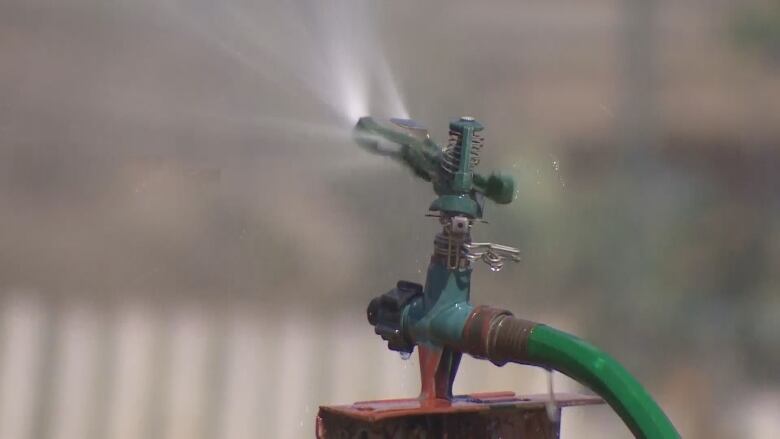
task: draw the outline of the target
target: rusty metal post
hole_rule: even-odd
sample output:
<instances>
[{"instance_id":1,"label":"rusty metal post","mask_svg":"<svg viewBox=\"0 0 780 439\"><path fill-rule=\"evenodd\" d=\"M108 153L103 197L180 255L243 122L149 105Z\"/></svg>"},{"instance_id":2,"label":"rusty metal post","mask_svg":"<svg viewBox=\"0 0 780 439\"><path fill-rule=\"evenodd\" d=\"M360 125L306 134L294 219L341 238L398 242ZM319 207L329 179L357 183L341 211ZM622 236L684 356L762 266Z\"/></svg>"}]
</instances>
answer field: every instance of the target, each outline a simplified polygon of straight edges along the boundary
<instances>
[{"instance_id":1,"label":"rusty metal post","mask_svg":"<svg viewBox=\"0 0 780 439\"><path fill-rule=\"evenodd\" d=\"M394 439L410 438L421 439L444 438L453 439L470 438L558 439L560 432L560 423L550 419L546 406L549 402L549 395L516 396L513 392L476 393L457 397L450 401L433 401L418 399L404 399L358 402L348 406L320 407L316 425L316 438L321 439ZM604 403L599 397L567 394L560 394L555 397L555 419L560 419L560 412L563 407Z\"/></svg>"}]
</instances>

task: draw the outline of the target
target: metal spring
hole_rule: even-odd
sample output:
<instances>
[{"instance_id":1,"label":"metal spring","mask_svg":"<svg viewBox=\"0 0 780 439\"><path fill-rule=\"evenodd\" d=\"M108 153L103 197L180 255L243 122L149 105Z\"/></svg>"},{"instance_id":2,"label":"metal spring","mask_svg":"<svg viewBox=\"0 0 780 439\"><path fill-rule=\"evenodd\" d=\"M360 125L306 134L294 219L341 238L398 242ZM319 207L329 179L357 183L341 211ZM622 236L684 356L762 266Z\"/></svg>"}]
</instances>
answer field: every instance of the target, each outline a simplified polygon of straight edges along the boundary
<instances>
[{"instance_id":1,"label":"metal spring","mask_svg":"<svg viewBox=\"0 0 780 439\"><path fill-rule=\"evenodd\" d=\"M444 233L440 233L436 235L434 242L434 255L442 258L446 263L447 268L453 269L466 268L469 264L469 260L466 256L466 251L463 245L463 239L451 239L451 235Z\"/></svg>"},{"instance_id":2,"label":"metal spring","mask_svg":"<svg viewBox=\"0 0 780 439\"><path fill-rule=\"evenodd\" d=\"M435 236L434 245L434 255L443 258L447 263L448 268L452 269L465 267L469 265L468 250L464 244L471 242L470 233L471 224L464 233L452 233L450 224L446 224L450 218L444 217L440 220L443 226L443 231Z\"/></svg>"},{"instance_id":3,"label":"metal spring","mask_svg":"<svg viewBox=\"0 0 780 439\"><path fill-rule=\"evenodd\" d=\"M441 256L447 257L450 253L450 245L454 245L458 247L461 256L465 257L466 253L465 247L463 247L463 240L451 239L449 238L452 236L445 233L439 233L435 236L434 245L434 254Z\"/></svg>"},{"instance_id":4,"label":"metal spring","mask_svg":"<svg viewBox=\"0 0 780 439\"><path fill-rule=\"evenodd\" d=\"M443 150L441 168L447 175L452 176L460 169L462 146L462 133L454 130L449 130L449 140L448 144ZM474 132L472 136L470 160L470 164L468 168L470 170L479 164L480 160L480 152L483 146L484 138L480 133Z\"/></svg>"}]
</instances>

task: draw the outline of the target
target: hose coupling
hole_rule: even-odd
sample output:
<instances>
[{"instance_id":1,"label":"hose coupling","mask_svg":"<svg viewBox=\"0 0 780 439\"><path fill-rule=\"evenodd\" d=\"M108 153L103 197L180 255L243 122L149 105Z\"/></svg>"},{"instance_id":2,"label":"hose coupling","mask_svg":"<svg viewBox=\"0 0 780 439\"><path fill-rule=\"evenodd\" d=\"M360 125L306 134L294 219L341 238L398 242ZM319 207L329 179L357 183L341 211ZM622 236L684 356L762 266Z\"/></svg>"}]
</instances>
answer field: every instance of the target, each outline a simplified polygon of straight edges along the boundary
<instances>
[{"instance_id":1,"label":"hose coupling","mask_svg":"<svg viewBox=\"0 0 780 439\"><path fill-rule=\"evenodd\" d=\"M463 332L461 349L476 358L489 360L498 366L502 366L508 362L527 363L527 340L537 323L517 318L510 311L486 306L478 306L472 312L467 319Z\"/></svg>"}]
</instances>

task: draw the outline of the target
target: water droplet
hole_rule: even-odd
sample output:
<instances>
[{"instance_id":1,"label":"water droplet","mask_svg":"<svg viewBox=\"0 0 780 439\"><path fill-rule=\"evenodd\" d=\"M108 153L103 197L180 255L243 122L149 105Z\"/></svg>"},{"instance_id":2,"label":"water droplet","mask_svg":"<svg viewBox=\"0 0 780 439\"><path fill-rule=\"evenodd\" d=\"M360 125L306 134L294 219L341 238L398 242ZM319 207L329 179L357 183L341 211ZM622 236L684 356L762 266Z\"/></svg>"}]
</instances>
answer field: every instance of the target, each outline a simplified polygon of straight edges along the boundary
<instances>
[{"instance_id":1,"label":"water droplet","mask_svg":"<svg viewBox=\"0 0 780 439\"><path fill-rule=\"evenodd\" d=\"M401 351L399 354L402 360L408 360L411 356L411 352L407 352Z\"/></svg>"},{"instance_id":2,"label":"water droplet","mask_svg":"<svg viewBox=\"0 0 780 439\"><path fill-rule=\"evenodd\" d=\"M545 404L545 407L549 420L554 423L558 423L560 412L557 403L555 400L553 381L553 371L548 369L548 400Z\"/></svg>"},{"instance_id":3,"label":"water droplet","mask_svg":"<svg viewBox=\"0 0 780 439\"><path fill-rule=\"evenodd\" d=\"M561 186L561 188L565 188L566 187L566 183L560 172L560 161L556 158L551 155L553 169Z\"/></svg>"}]
</instances>

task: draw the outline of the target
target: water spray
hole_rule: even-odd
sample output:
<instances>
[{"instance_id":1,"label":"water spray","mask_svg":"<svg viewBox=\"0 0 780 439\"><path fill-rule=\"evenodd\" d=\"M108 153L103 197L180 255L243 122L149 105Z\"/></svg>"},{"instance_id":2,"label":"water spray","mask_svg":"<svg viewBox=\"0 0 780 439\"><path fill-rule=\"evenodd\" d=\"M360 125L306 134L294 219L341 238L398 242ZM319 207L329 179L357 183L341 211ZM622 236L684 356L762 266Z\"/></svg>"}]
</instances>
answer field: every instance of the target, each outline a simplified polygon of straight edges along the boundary
<instances>
[{"instance_id":1,"label":"water spray","mask_svg":"<svg viewBox=\"0 0 780 439\"><path fill-rule=\"evenodd\" d=\"M500 271L507 262L519 262L519 250L509 246L471 240L471 230L482 218L486 199L502 205L513 202L515 181L508 175L493 173L487 176L475 172L484 143L481 124L471 117L462 117L449 123L449 142L443 148L437 145L423 126L409 119L392 119L386 124L364 116L356 124L353 134L357 143L368 151L399 161L424 181L431 182L437 197L431 204L429 215L439 219L441 231L436 235L424 285L402 280L390 291L373 299L367 309L368 321L390 349L408 357L417 348L420 362L421 390L419 397L413 400L372 401L339 407L322 407L318 419L318 437L406 437L421 428L430 434L415 437L536 437L558 437L560 407L597 402L602 398L612 407L636 437L657 439L676 438L680 436L665 414L641 385L613 358L579 338L542 324L518 318L509 311L483 305L475 306L470 301L472 264L482 261L493 271ZM600 398L565 395L549 395L545 398L519 398L512 393L453 396L452 388L463 353L490 361L499 366L514 363L537 366L563 373L593 390ZM496 408L502 408L504 415L497 415Z\"/></svg>"}]
</instances>

